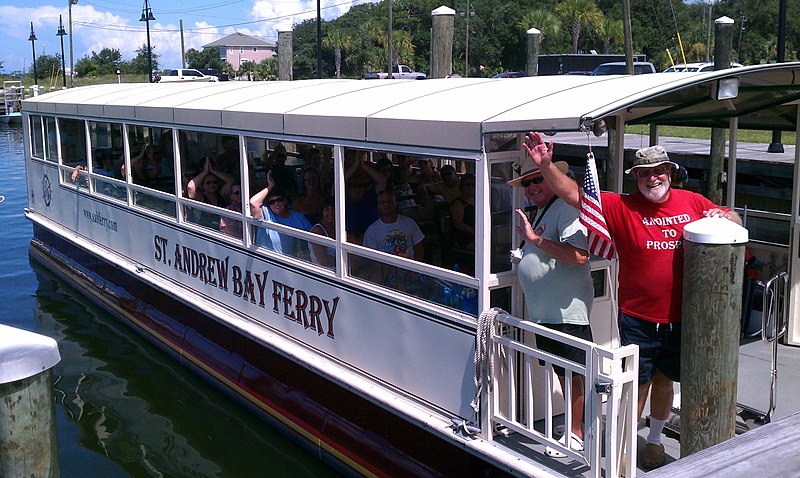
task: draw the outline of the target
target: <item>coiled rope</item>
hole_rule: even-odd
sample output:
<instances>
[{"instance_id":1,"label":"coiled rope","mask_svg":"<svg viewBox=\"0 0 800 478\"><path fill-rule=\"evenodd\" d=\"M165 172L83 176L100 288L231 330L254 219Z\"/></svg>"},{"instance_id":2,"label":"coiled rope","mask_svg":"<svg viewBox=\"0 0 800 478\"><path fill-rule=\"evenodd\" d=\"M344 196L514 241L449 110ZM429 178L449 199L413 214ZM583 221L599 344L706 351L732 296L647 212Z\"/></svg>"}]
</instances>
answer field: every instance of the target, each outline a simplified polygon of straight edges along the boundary
<instances>
[{"instance_id":1,"label":"coiled rope","mask_svg":"<svg viewBox=\"0 0 800 478\"><path fill-rule=\"evenodd\" d=\"M500 313L506 313L500 308L496 307L482 312L477 321L476 340L474 363L474 375L473 379L476 390L476 394L470 405L477 415L480 408L481 395L485 387L488 392L491 392L495 363L494 365L495 357L490 348L494 334L494 319Z\"/></svg>"}]
</instances>

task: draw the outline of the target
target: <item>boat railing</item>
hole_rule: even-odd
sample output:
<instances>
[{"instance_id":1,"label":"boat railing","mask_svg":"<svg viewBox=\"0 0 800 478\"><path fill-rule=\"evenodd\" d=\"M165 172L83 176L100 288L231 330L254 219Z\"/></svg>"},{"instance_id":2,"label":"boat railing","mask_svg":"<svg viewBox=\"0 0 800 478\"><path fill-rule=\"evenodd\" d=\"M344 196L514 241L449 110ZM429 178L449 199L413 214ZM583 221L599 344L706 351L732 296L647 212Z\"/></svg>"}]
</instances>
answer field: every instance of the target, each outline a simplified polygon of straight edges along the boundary
<instances>
[{"instance_id":1,"label":"boat railing","mask_svg":"<svg viewBox=\"0 0 800 478\"><path fill-rule=\"evenodd\" d=\"M483 397L481 423L490 425L481 427L485 439L498 442L514 434L527 443L531 453L542 452L535 445L545 445L590 468L589 476L619 477L621 468L627 469L629 478L635 473L636 441L637 434L638 346L625 346L613 349L579 339L528 321L521 320L501 312L495 316L492 324L491 345L494 360L490 392ZM572 440L559 443L555 429L563 409L564 432L568 434L572 417L571 403L573 394L580 392L572 389L572 377L577 374L583 377L584 413L584 449L578 450L569 446ZM534 343L534 335L541 335L585 351L585 365L567 360L537 348ZM565 371L564 390L560 393L553 367L562 367Z\"/></svg>"}]
</instances>

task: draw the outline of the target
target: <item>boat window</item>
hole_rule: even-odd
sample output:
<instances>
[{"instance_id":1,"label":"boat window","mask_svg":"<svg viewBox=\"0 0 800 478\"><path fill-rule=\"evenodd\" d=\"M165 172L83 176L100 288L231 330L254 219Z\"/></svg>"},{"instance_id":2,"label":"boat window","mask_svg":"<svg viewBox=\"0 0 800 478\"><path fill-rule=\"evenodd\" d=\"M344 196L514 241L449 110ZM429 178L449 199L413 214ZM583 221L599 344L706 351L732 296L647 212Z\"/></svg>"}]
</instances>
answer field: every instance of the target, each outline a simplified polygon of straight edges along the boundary
<instances>
[{"instance_id":1,"label":"boat window","mask_svg":"<svg viewBox=\"0 0 800 478\"><path fill-rule=\"evenodd\" d=\"M475 262L475 179L473 162L448 158L423 157L388 152L345 149L344 173L346 185L345 218L347 241L389 255L402 257L401 261L411 260L474 276ZM350 275L395 290L470 313L475 313L477 292L472 288L437 277L434 269L427 275L395 264L350 252Z\"/></svg>"},{"instance_id":2,"label":"boat window","mask_svg":"<svg viewBox=\"0 0 800 478\"><path fill-rule=\"evenodd\" d=\"M115 179L124 182L124 154L122 125L118 123L112 123L91 121L88 123L89 129L89 137L91 152L92 165L91 169L94 174ZM127 195L125 186L120 183L93 178L93 190L101 194L123 200Z\"/></svg>"},{"instance_id":3,"label":"boat window","mask_svg":"<svg viewBox=\"0 0 800 478\"><path fill-rule=\"evenodd\" d=\"M137 125L128 125L128 143L130 154L130 177L133 184L148 189L161 192L163 194L153 193L144 189L137 189L134 195L134 204L174 217L176 213L174 200L170 198L175 192L174 164L172 142L172 129Z\"/></svg>"},{"instance_id":4,"label":"boat window","mask_svg":"<svg viewBox=\"0 0 800 478\"><path fill-rule=\"evenodd\" d=\"M44 150L43 127L43 121L42 116L36 115L31 115L30 118L31 143L32 157L39 159L45 159Z\"/></svg>"},{"instance_id":5,"label":"boat window","mask_svg":"<svg viewBox=\"0 0 800 478\"><path fill-rule=\"evenodd\" d=\"M181 130L179 134L180 142L182 196L201 204L185 208L184 217L186 221L217 231L222 231L229 235L242 239L242 221L235 218L241 217L242 199L241 163L238 136L199 131ZM228 214L219 210L229 210Z\"/></svg>"},{"instance_id":6,"label":"boat window","mask_svg":"<svg viewBox=\"0 0 800 478\"><path fill-rule=\"evenodd\" d=\"M57 141L56 122L54 117L43 117L44 135L44 159L54 162L58 162L57 145Z\"/></svg>"},{"instance_id":7,"label":"boat window","mask_svg":"<svg viewBox=\"0 0 800 478\"><path fill-rule=\"evenodd\" d=\"M283 142L260 138L246 137L245 141L248 160L250 203L261 209L251 210L251 215L262 218L254 227L254 243L266 248L332 269L335 264L335 253L334 244L336 219L334 201L332 193L333 176L332 147L303 143ZM273 228L275 223L315 234L311 240ZM274 185L268 189L270 179Z\"/></svg>"},{"instance_id":8,"label":"boat window","mask_svg":"<svg viewBox=\"0 0 800 478\"><path fill-rule=\"evenodd\" d=\"M490 195L491 209L491 244L490 248L491 254L490 269L492 273L497 273L511 270L512 266L509 257L509 251L517 246L513 244L513 211L512 188L506 182L513 178L513 162L509 162L495 163L491 165Z\"/></svg>"},{"instance_id":9,"label":"boat window","mask_svg":"<svg viewBox=\"0 0 800 478\"><path fill-rule=\"evenodd\" d=\"M61 146L62 164L69 167L62 169L63 176L62 179L65 182L74 182L80 187L88 188L88 183L87 176L83 173L75 174L75 167L80 171L86 171L87 163L86 132L83 120L79 120L64 118L59 118L58 123ZM75 181L71 180L75 177Z\"/></svg>"}]
</instances>

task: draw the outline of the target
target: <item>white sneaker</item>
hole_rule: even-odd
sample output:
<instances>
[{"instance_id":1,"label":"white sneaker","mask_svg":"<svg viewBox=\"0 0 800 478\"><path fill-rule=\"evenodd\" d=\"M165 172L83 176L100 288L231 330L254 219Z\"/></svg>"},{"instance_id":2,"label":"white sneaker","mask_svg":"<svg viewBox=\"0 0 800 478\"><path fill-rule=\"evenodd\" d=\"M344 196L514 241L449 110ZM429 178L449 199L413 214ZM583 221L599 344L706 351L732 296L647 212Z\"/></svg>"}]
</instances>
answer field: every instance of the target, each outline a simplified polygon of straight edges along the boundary
<instances>
[{"instance_id":1,"label":"white sneaker","mask_svg":"<svg viewBox=\"0 0 800 478\"><path fill-rule=\"evenodd\" d=\"M579 452L584 450L584 445L582 440L574 434L570 433L570 445L569 447L572 451ZM550 457L557 458L563 458L567 456L566 454L560 451L555 449L548 446L545 450L545 454ZM566 446L566 433L558 441L562 446Z\"/></svg>"}]
</instances>

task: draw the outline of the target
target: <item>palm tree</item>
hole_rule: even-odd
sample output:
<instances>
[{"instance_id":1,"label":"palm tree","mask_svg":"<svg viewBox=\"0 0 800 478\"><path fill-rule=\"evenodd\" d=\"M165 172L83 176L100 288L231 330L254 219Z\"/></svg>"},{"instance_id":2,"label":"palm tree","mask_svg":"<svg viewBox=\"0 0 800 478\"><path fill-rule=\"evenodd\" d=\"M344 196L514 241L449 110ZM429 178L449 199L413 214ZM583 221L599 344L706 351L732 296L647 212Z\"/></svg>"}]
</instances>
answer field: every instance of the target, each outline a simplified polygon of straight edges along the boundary
<instances>
[{"instance_id":1,"label":"palm tree","mask_svg":"<svg viewBox=\"0 0 800 478\"><path fill-rule=\"evenodd\" d=\"M334 51L336 78L339 79L341 75L342 55L342 51L351 48L353 41L351 37L338 28L336 28L329 31L322 42L322 46Z\"/></svg>"},{"instance_id":2,"label":"palm tree","mask_svg":"<svg viewBox=\"0 0 800 478\"><path fill-rule=\"evenodd\" d=\"M402 63L410 66L413 68L417 66L414 63L414 54L416 47L413 43L410 33L403 31L394 31L392 36L393 40L393 57L394 64Z\"/></svg>"},{"instance_id":3,"label":"palm tree","mask_svg":"<svg viewBox=\"0 0 800 478\"><path fill-rule=\"evenodd\" d=\"M542 40L550 37L554 37L561 31L561 22L558 17L548 10L536 9L527 11L518 23L521 28L526 31L531 28L535 28L541 32Z\"/></svg>"},{"instance_id":4,"label":"palm tree","mask_svg":"<svg viewBox=\"0 0 800 478\"><path fill-rule=\"evenodd\" d=\"M590 26L596 24L603 18L603 14L592 0L565 0L556 7L556 12L566 21L572 23L572 53L578 53L578 43L583 26Z\"/></svg>"},{"instance_id":5,"label":"palm tree","mask_svg":"<svg viewBox=\"0 0 800 478\"><path fill-rule=\"evenodd\" d=\"M622 20L612 20L604 17L597 25L595 29L595 33L603 41L603 53L608 54L610 49L610 45L612 42L617 43L621 43L623 40L623 25Z\"/></svg>"}]
</instances>

